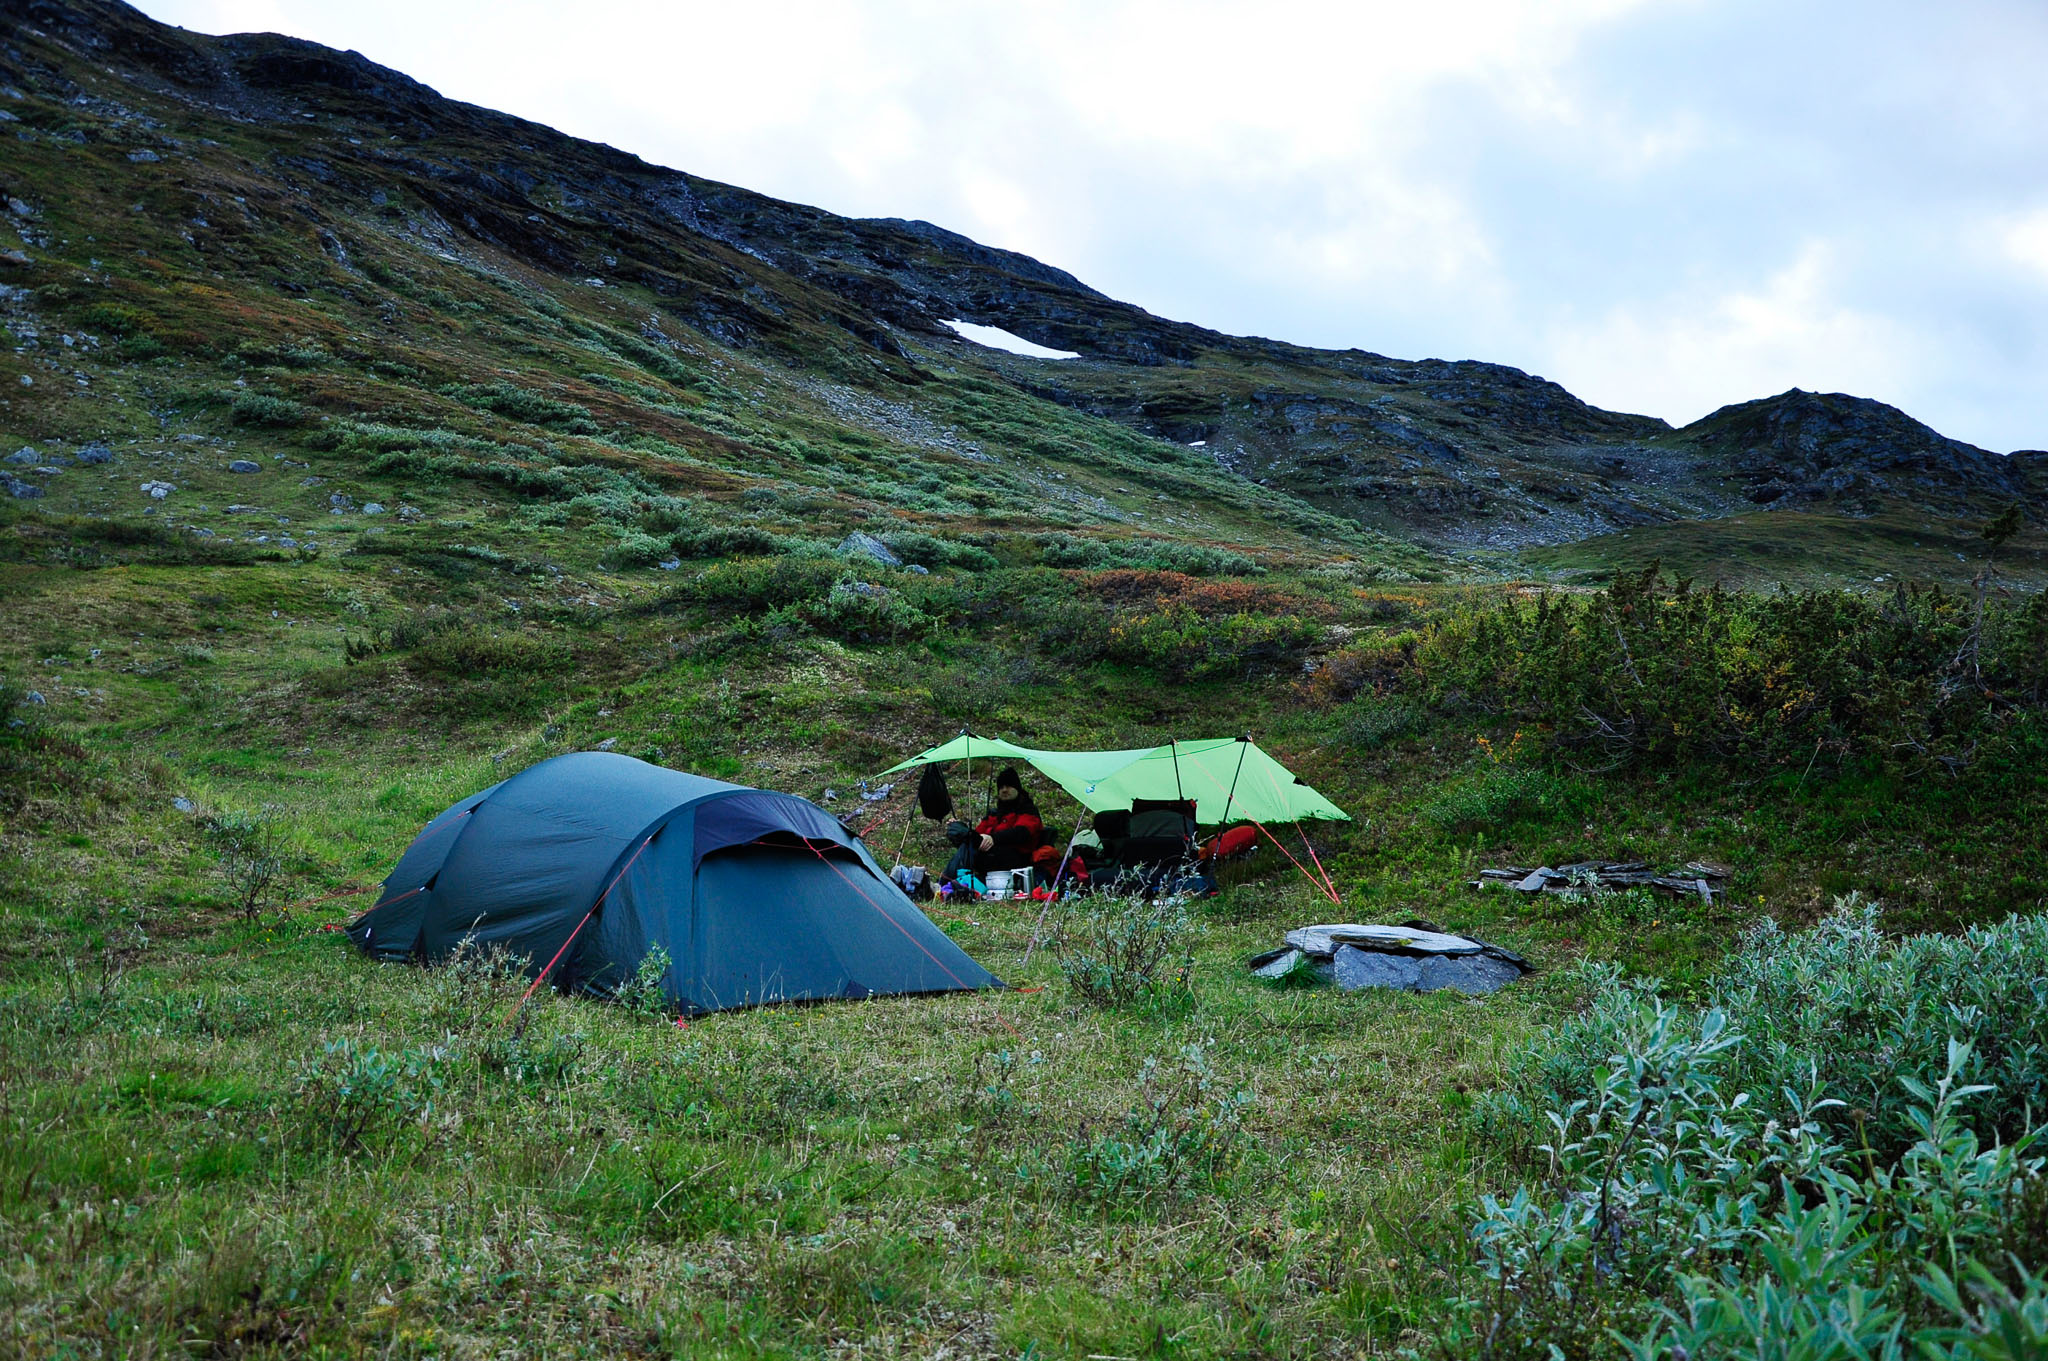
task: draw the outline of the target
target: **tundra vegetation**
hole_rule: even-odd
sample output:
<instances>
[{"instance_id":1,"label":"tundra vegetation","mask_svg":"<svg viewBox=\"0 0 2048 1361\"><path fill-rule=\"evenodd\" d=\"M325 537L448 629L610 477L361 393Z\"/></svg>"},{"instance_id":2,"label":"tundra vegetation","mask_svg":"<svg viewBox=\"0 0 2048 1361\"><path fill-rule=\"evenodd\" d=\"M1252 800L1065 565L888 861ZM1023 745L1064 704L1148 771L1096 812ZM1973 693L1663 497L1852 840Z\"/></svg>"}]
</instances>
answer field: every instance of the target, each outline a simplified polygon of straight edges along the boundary
<instances>
[{"instance_id":1,"label":"tundra vegetation","mask_svg":"<svg viewBox=\"0 0 2048 1361\"><path fill-rule=\"evenodd\" d=\"M2048 895L2048 620L2037 519L1878 502L1658 523L1513 557L1402 537L1399 515L1337 513L1396 484L1496 528L1452 482L1525 446L1501 412L1640 427L1519 376L1234 343L1183 354L1099 297L1104 338L1140 357L1051 371L856 310L813 256L791 268L646 209L659 195L739 196L478 111L264 38L132 81L115 68L203 43L103 5L0 45L8 232L0 249L0 967L0 1349L27 1356L1319 1356L2016 1358L2043 1354L2043 904ZM936 920L1015 991L672 1018L643 972L610 1003L526 992L525 962L473 950L432 971L368 963L337 933L424 821L456 799L548 755L595 746L862 810L878 855L941 865L946 845L857 781L961 727L1055 749L1248 732L1358 820L1302 829L1344 901L1333 905L1266 843L1200 902L939 906ZM1329 919L1433 921L1525 952L1539 971L1486 1000L1265 984L1241 966L1288 928ZM1234 464L1181 420L1365 421L1344 402L1264 399L1328 381L1405 438L1368 476L1344 460ZM1726 865L1727 894L1474 892L1478 869L1597 859ZM926 286L1023 290L1027 270L898 233ZM980 765L952 777L965 804L985 797ZM1557 514L1615 491L1562 486ZM839 549L858 529L899 561ZM1079 811L1038 788L1054 825Z\"/></svg>"}]
</instances>

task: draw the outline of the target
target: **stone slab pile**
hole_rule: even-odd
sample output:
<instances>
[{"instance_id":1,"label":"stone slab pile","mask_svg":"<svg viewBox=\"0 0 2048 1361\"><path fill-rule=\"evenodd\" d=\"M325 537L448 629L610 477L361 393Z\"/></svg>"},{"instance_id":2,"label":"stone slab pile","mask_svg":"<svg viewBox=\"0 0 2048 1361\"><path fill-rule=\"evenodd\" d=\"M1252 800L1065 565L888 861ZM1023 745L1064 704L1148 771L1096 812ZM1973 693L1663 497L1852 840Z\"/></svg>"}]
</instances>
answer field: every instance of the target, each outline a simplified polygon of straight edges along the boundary
<instances>
[{"instance_id":1,"label":"stone slab pile","mask_svg":"<svg viewBox=\"0 0 2048 1361\"><path fill-rule=\"evenodd\" d=\"M1482 870L1469 887L1533 893L1560 893L1644 888L1678 897L1698 897L1710 903L1726 892L1727 869L1702 862L1689 862L1679 870L1662 873L1652 872L1647 862L1605 862L1587 861L1554 866L1512 867Z\"/></svg>"},{"instance_id":2,"label":"stone slab pile","mask_svg":"<svg viewBox=\"0 0 2048 1361\"><path fill-rule=\"evenodd\" d=\"M1283 947L1252 957L1248 964L1255 976L1277 980L1306 971L1347 991L1376 986L1415 993L1450 989L1473 996L1496 992L1532 970L1527 961L1514 952L1478 939L1439 931L1420 922L1408 925L1344 924L1307 926L1287 933Z\"/></svg>"}]
</instances>

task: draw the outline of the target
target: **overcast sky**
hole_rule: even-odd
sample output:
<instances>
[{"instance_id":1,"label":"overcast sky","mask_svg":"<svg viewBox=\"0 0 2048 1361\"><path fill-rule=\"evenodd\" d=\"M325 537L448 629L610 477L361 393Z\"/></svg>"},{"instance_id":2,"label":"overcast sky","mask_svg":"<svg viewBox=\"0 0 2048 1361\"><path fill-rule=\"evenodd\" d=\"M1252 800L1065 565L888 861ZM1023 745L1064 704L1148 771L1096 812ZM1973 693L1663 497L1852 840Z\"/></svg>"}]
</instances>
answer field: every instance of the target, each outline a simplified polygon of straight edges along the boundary
<instances>
[{"instance_id":1,"label":"overcast sky","mask_svg":"<svg viewBox=\"0 0 2048 1361\"><path fill-rule=\"evenodd\" d=\"M453 97L512 112L688 171L850 215L922 218L1065 268L1099 290L1175 319L1319 346L1503 362L1552 378L1595 404L1687 422L1728 403L1801 387L1890 401L1948 434L1998 450L2048 446L2048 9L2043 0L1448 0L1321 4L878 0L832 4L579 0L141 0L152 16L205 32L273 30L359 51Z\"/></svg>"}]
</instances>

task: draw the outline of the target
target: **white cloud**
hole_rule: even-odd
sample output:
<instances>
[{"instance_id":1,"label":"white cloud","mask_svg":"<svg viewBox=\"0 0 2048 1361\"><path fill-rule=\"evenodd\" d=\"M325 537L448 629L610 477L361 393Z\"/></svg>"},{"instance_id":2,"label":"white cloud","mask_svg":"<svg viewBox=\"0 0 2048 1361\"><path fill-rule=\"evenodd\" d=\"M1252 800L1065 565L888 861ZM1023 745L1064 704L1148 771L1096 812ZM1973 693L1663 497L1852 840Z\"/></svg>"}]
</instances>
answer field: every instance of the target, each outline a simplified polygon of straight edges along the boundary
<instances>
[{"instance_id":1,"label":"white cloud","mask_svg":"<svg viewBox=\"0 0 2048 1361\"><path fill-rule=\"evenodd\" d=\"M2011 260L2039 275L2042 280L2048 281L2048 206L2010 217L1998 224L1997 233L2000 245Z\"/></svg>"},{"instance_id":2,"label":"white cloud","mask_svg":"<svg viewBox=\"0 0 2048 1361\"><path fill-rule=\"evenodd\" d=\"M1726 405L1798 387L1815 391L1845 391L1899 403L1915 386L1914 374L1927 363L1915 334L1895 321L1838 303L1836 251L1825 242L1810 242L1782 269L1753 286L1715 294L1670 297L1618 306L1588 325L1560 327L1549 339L1553 378L1596 405L1651 411L1681 425Z\"/></svg>"}]
</instances>

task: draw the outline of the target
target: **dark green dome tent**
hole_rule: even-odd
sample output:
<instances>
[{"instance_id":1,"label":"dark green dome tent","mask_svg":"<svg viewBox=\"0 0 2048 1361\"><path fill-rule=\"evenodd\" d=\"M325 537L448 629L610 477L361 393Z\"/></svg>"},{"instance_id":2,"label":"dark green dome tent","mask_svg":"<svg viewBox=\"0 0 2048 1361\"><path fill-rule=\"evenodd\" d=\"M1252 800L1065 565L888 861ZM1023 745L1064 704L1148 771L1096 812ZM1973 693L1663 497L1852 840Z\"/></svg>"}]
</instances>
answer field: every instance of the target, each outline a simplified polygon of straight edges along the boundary
<instances>
[{"instance_id":1,"label":"dark green dome tent","mask_svg":"<svg viewBox=\"0 0 2048 1361\"><path fill-rule=\"evenodd\" d=\"M357 946L381 961L441 961L466 938L504 949L559 985L602 994L630 978L651 947L662 946L672 960L664 991L683 1011L701 1013L768 1003L968 990L1002 985L919 912L834 817L805 799L680 773L617 754L584 751L547 760L450 807L422 829L383 885L380 901L347 928Z\"/></svg>"}]
</instances>

